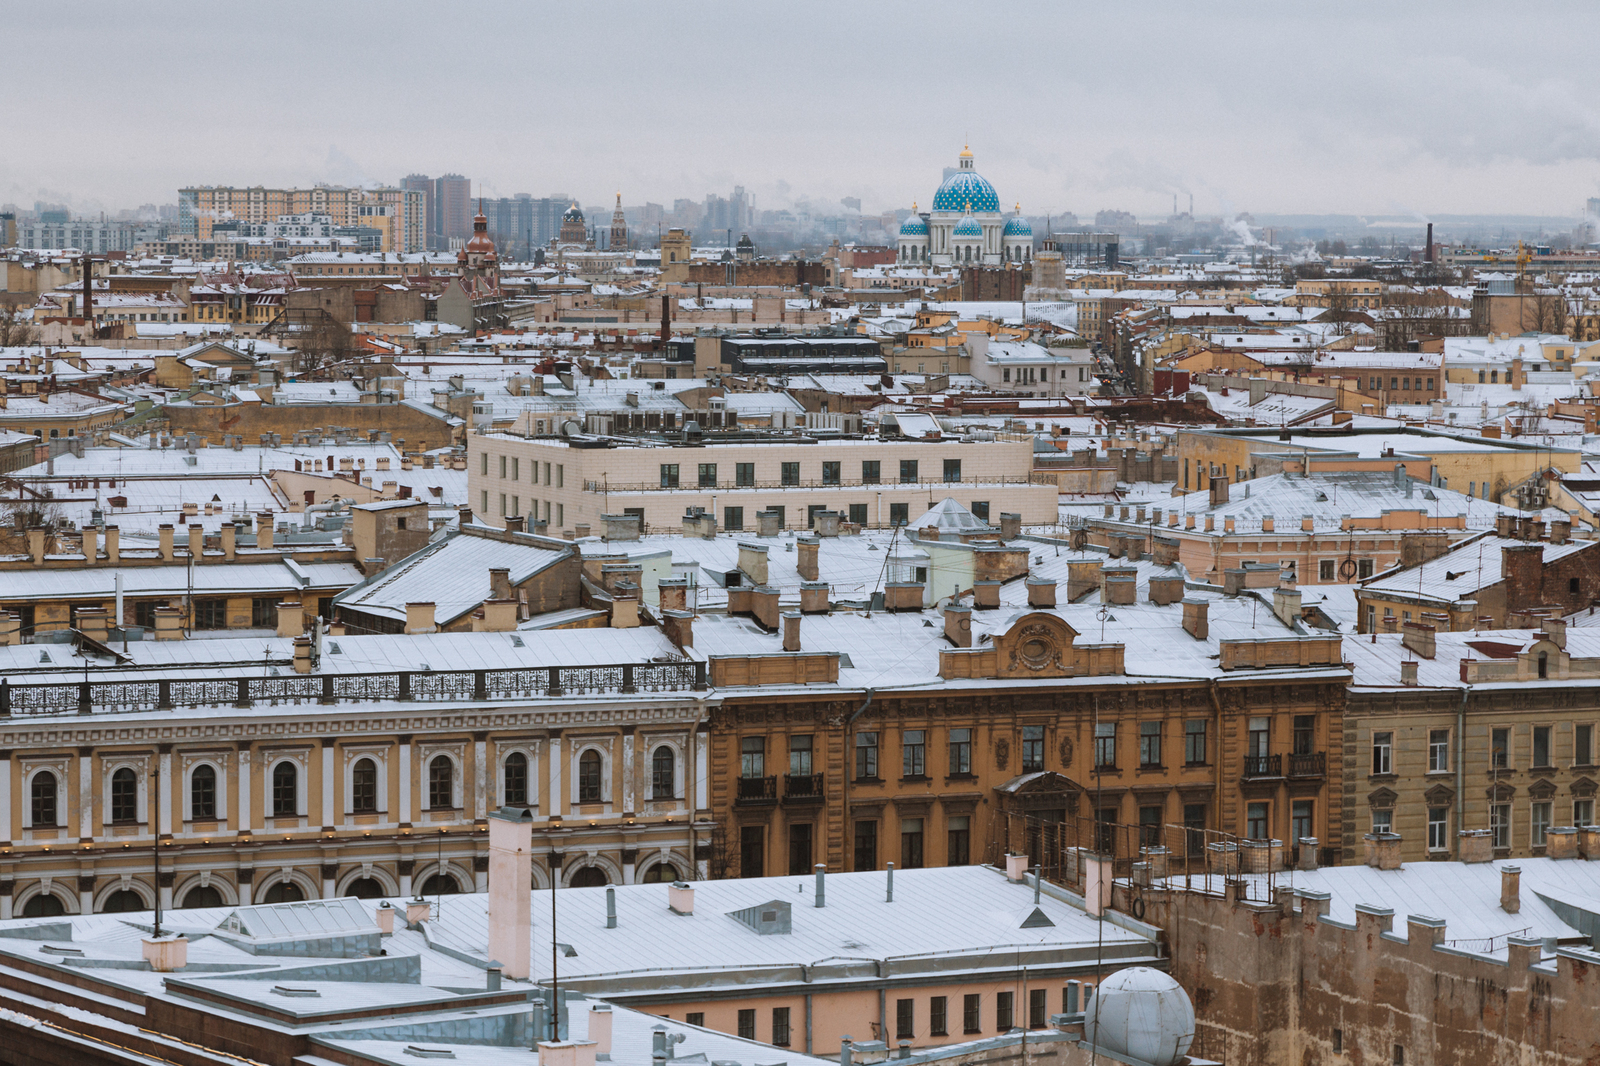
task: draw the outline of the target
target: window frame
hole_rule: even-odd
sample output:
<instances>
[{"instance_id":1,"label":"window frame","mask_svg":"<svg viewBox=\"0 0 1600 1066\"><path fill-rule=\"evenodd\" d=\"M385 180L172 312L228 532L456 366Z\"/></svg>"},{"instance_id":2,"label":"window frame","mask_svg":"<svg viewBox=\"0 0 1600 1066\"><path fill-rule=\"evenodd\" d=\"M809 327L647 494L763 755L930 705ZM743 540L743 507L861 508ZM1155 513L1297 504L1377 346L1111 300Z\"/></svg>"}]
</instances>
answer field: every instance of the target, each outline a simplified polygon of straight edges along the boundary
<instances>
[{"instance_id":1,"label":"window frame","mask_svg":"<svg viewBox=\"0 0 1600 1066\"><path fill-rule=\"evenodd\" d=\"M926 743L927 729L903 729L902 734L902 779L920 780L927 778L926 755Z\"/></svg>"},{"instance_id":2,"label":"window frame","mask_svg":"<svg viewBox=\"0 0 1600 1066\"><path fill-rule=\"evenodd\" d=\"M1204 719L1187 719L1185 723L1185 766L1203 766L1208 764L1208 721ZM1194 758L1197 753L1199 758Z\"/></svg>"},{"instance_id":3,"label":"window frame","mask_svg":"<svg viewBox=\"0 0 1600 1066\"><path fill-rule=\"evenodd\" d=\"M854 751L854 761L855 777L856 781L878 781L880 768L879 759L879 733L875 731L860 731L855 734Z\"/></svg>"},{"instance_id":4,"label":"window frame","mask_svg":"<svg viewBox=\"0 0 1600 1066\"><path fill-rule=\"evenodd\" d=\"M301 815L300 806L300 786L301 768L293 759L279 759L269 770L268 783L271 794L271 809L273 817L297 817Z\"/></svg>"},{"instance_id":5,"label":"window frame","mask_svg":"<svg viewBox=\"0 0 1600 1066\"><path fill-rule=\"evenodd\" d=\"M577 791L577 803L582 804L603 802L604 757L598 749L588 746L577 754L577 772L575 780Z\"/></svg>"},{"instance_id":6,"label":"window frame","mask_svg":"<svg viewBox=\"0 0 1600 1066\"><path fill-rule=\"evenodd\" d=\"M1162 724L1161 720L1148 720L1139 722L1139 761L1141 769L1161 769Z\"/></svg>"},{"instance_id":7,"label":"window frame","mask_svg":"<svg viewBox=\"0 0 1600 1066\"><path fill-rule=\"evenodd\" d=\"M1373 731L1371 742L1371 776L1393 776L1393 731Z\"/></svg>"}]
</instances>

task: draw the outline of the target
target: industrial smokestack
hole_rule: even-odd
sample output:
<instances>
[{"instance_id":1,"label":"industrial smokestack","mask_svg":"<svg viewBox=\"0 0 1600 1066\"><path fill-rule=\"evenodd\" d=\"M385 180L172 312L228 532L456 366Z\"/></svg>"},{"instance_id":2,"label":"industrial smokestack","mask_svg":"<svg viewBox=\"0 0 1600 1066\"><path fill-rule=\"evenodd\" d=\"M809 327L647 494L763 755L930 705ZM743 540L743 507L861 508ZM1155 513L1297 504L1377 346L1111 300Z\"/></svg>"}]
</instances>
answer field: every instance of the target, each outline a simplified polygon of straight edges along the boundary
<instances>
[{"instance_id":1,"label":"industrial smokestack","mask_svg":"<svg viewBox=\"0 0 1600 1066\"><path fill-rule=\"evenodd\" d=\"M1430 264L1434 262L1433 224L1429 221L1426 231L1425 262Z\"/></svg>"}]
</instances>

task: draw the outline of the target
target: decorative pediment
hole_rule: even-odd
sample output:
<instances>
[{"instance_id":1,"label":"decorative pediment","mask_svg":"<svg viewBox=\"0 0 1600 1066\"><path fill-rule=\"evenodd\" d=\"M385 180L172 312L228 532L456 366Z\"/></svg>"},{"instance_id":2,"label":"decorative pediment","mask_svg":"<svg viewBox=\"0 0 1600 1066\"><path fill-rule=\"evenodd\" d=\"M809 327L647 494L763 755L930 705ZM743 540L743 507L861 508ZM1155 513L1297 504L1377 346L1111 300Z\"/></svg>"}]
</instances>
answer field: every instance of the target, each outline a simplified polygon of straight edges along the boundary
<instances>
[{"instance_id":1,"label":"decorative pediment","mask_svg":"<svg viewBox=\"0 0 1600 1066\"><path fill-rule=\"evenodd\" d=\"M1545 800L1553 798L1557 791L1556 785L1547 779L1541 779L1528 786L1528 792L1531 798L1538 800Z\"/></svg>"},{"instance_id":2,"label":"decorative pediment","mask_svg":"<svg viewBox=\"0 0 1600 1066\"><path fill-rule=\"evenodd\" d=\"M1453 802L1455 794L1452 789L1442 784L1436 784L1424 792L1424 798L1429 806L1446 806Z\"/></svg>"},{"instance_id":3,"label":"decorative pediment","mask_svg":"<svg viewBox=\"0 0 1600 1066\"><path fill-rule=\"evenodd\" d=\"M1033 612L1021 615L1004 630L993 637L1000 677L1065 677L1073 674L1073 644L1079 634L1062 619L1052 614Z\"/></svg>"},{"instance_id":4,"label":"decorative pediment","mask_svg":"<svg viewBox=\"0 0 1600 1066\"><path fill-rule=\"evenodd\" d=\"M1014 795L1040 795L1082 792L1082 787L1071 779L1054 771L1038 771L1015 777L996 787L997 792Z\"/></svg>"},{"instance_id":5,"label":"decorative pediment","mask_svg":"<svg viewBox=\"0 0 1600 1066\"><path fill-rule=\"evenodd\" d=\"M1394 807L1398 798L1398 794L1394 790L1384 787L1376 790L1369 794L1368 801L1370 807L1381 809L1390 809Z\"/></svg>"},{"instance_id":6,"label":"decorative pediment","mask_svg":"<svg viewBox=\"0 0 1600 1066\"><path fill-rule=\"evenodd\" d=\"M1496 782L1486 791L1486 795L1492 800L1500 802L1510 801L1516 794L1515 787L1504 782Z\"/></svg>"},{"instance_id":7,"label":"decorative pediment","mask_svg":"<svg viewBox=\"0 0 1600 1066\"><path fill-rule=\"evenodd\" d=\"M1579 798L1593 798L1597 791L1597 784L1592 778L1583 777L1571 782L1570 791L1573 796Z\"/></svg>"}]
</instances>

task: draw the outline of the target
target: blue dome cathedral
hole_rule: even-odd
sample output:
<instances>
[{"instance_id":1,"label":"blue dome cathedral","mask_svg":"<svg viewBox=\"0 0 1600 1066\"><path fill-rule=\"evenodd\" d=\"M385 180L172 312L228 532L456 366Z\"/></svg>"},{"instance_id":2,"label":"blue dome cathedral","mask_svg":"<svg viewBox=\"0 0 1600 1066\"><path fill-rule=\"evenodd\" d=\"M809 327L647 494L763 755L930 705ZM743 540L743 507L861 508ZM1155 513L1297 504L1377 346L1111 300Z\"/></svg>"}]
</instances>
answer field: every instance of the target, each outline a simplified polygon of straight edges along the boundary
<instances>
[{"instance_id":1,"label":"blue dome cathedral","mask_svg":"<svg viewBox=\"0 0 1600 1066\"><path fill-rule=\"evenodd\" d=\"M935 194L932 207L933 211L972 212L996 212L1000 211L997 193L991 184L973 169L974 158L969 148L964 148L959 158L957 172L944 181Z\"/></svg>"}]
</instances>

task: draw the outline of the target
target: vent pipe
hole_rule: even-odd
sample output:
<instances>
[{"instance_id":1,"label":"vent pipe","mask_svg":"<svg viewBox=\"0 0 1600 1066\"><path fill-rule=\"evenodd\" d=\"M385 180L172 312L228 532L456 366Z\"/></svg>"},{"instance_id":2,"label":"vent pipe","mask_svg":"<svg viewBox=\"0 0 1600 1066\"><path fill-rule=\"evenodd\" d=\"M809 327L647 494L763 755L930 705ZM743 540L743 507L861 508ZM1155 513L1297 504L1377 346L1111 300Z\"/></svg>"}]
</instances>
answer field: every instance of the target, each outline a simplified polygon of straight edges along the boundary
<instances>
[{"instance_id":1,"label":"vent pipe","mask_svg":"<svg viewBox=\"0 0 1600 1066\"><path fill-rule=\"evenodd\" d=\"M616 899L614 886L608 886L606 894L607 912L607 917L606 928L617 928Z\"/></svg>"},{"instance_id":2,"label":"vent pipe","mask_svg":"<svg viewBox=\"0 0 1600 1066\"><path fill-rule=\"evenodd\" d=\"M886 867L887 871L887 883L886 902L891 903L894 901L894 862L888 862Z\"/></svg>"},{"instance_id":3,"label":"vent pipe","mask_svg":"<svg viewBox=\"0 0 1600 1066\"><path fill-rule=\"evenodd\" d=\"M1034 905L1039 905L1041 901L1041 874L1042 866L1036 864L1033 871L1034 889Z\"/></svg>"},{"instance_id":4,"label":"vent pipe","mask_svg":"<svg viewBox=\"0 0 1600 1066\"><path fill-rule=\"evenodd\" d=\"M814 907L819 908L825 907L825 874L826 868L825 864L817 863L815 867L815 896Z\"/></svg>"}]
</instances>

